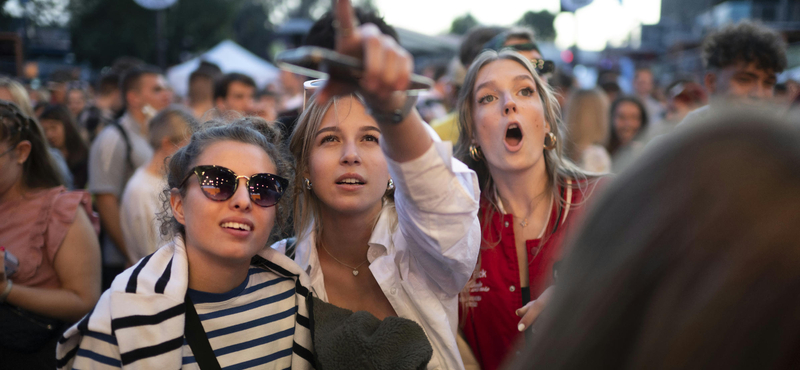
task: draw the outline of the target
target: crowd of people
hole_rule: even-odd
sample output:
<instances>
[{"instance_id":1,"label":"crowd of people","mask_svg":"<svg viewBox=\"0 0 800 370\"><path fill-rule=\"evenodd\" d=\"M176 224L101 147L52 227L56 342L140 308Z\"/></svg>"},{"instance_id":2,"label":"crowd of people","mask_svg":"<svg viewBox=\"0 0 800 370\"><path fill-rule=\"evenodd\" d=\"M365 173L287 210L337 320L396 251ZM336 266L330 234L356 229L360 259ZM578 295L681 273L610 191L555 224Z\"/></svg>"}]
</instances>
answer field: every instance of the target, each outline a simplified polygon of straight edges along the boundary
<instances>
[{"instance_id":1,"label":"crowd of people","mask_svg":"<svg viewBox=\"0 0 800 370\"><path fill-rule=\"evenodd\" d=\"M777 79L787 65L785 44L777 33L753 22L742 22L711 33L703 43L703 80L681 77L662 88L652 67L637 68L630 95L605 73L594 88L580 88L572 77L543 56L529 29L476 26L463 39L457 60L423 70L436 82L432 90L419 95L405 91L415 70L412 56L400 46L395 31L373 13L340 1L312 27L305 43L364 60L364 71L358 85L332 74L316 91L304 91L305 78L285 71L274 85L258 86L250 75L224 72L205 61L188 78L188 97L176 97L159 70L133 58L121 58L90 86L71 80L52 90L34 90L14 78L0 77L0 302L0 367L21 369L190 368L340 369L795 368L800 346L800 248L797 244L800 201L800 83Z\"/></svg>"}]
</instances>

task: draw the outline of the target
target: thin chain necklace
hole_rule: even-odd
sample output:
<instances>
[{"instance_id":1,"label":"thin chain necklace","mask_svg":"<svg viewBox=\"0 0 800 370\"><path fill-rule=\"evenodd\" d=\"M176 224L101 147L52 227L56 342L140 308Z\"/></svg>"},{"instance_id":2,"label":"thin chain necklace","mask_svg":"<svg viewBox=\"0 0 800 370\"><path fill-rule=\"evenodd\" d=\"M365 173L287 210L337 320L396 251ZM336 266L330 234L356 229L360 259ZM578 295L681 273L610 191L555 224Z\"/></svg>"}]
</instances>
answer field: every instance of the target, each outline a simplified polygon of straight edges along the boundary
<instances>
[{"instance_id":1,"label":"thin chain necklace","mask_svg":"<svg viewBox=\"0 0 800 370\"><path fill-rule=\"evenodd\" d=\"M336 258L326 247L324 243L320 240L320 244L329 256L334 259L338 263L347 267L353 269L352 274L356 277L359 273L358 268L368 262L368 259L367 259L358 265L354 267L344 263Z\"/></svg>"},{"instance_id":2,"label":"thin chain necklace","mask_svg":"<svg viewBox=\"0 0 800 370\"><path fill-rule=\"evenodd\" d=\"M532 211L536 209L543 199L548 198L548 197L544 196L548 193L544 192L546 193L541 194L539 198L536 202L532 208ZM528 218L526 217L521 221L520 220L519 225L524 228L528 225ZM514 218L518 219L523 218L512 214Z\"/></svg>"}]
</instances>

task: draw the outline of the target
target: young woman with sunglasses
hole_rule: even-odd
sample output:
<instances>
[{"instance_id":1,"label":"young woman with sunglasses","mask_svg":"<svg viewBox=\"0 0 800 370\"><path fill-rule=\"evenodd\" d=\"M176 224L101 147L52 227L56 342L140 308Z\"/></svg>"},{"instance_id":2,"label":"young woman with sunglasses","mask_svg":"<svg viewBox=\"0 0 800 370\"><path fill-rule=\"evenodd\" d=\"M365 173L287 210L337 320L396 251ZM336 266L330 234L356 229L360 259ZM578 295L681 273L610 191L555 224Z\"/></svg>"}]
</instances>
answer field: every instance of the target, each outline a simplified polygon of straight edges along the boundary
<instances>
[{"instance_id":1,"label":"young woman with sunglasses","mask_svg":"<svg viewBox=\"0 0 800 370\"><path fill-rule=\"evenodd\" d=\"M311 368L310 357L311 340L309 329L300 323L308 319L306 300L309 293L302 281L307 279L292 261L266 246L271 236L285 223L285 200L281 198L289 184L291 166L280 149L280 134L259 118L244 118L230 124L211 125L193 134L188 145L177 152L169 161L165 195L170 199L162 218L162 233L175 235L171 241L117 277L108 291L104 293L94 311L66 332L57 351L60 368L124 367L133 364L138 368L207 368L207 359L223 367L235 366L251 368Z\"/></svg>"},{"instance_id":2,"label":"young woman with sunglasses","mask_svg":"<svg viewBox=\"0 0 800 370\"><path fill-rule=\"evenodd\" d=\"M396 316L414 321L422 327L434 352L426 368L463 369L455 340L458 294L472 274L479 246L478 201L478 184L474 173L452 157L449 143L436 142L438 138L413 109L413 100L404 93L413 69L411 56L371 24L356 28L352 23L349 2L339 1L336 10L340 28L337 34L337 51L364 58L365 71L359 87L331 79L302 115L292 135L290 147L297 164L294 221L297 234L295 260L310 276L313 290L321 300L352 311L367 311L379 319ZM284 252L289 243L282 241L273 247Z\"/></svg>"},{"instance_id":3,"label":"young woman with sunglasses","mask_svg":"<svg viewBox=\"0 0 800 370\"><path fill-rule=\"evenodd\" d=\"M480 181L482 198L479 215L483 234L479 260L474 279L463 292L461 328L482 369L491 370L499 368L533 320L546 297L534 302L554 281L555 265L562 255L561 245L586 198L590 195L596 182L563 156L559 133L562 129L558 105L552 92L537 73L528 59L514 51L486 51L475 60L467 73L458 103L460 133L456 156L477 172Z\"/></svg>"}]
</instances>

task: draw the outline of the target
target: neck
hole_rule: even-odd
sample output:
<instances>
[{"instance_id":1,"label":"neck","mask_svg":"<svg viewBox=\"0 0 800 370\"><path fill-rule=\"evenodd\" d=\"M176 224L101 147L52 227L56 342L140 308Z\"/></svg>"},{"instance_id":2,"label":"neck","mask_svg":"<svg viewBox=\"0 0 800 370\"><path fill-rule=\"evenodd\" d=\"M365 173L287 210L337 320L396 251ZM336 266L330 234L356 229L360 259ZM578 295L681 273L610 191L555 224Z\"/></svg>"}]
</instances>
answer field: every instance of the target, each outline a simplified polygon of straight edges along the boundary
<instances>
[{"instance_id":1,"label":"neck","mask_svg":"<svg viewBox=\"0 0 800 370\"><path fill-rule=\"evenodd\" d=\"M211 293L224 293L229 291L240 285L247 276L250 263L249 259L241 261L231 261L221 259L217 256L210 255L193 246L194 242L188 238L186 240L186 249L189 267L189 282L188 287L191 289Z\"/></svg>"},{"instance_id":2,"label":"neck","mask_svg":"<svg viewBox=\"0 0 800 370\"><path fill-rule=\"evenodd\" d=\"M23 183L22 179L19 179L12 187L2 194L0 194L0 204L1 204L22 198L27 189Z\"/></svg>"},{"instance_id":3,"label":"neck","mask_svg":"<svg viewBox=\"0 0 800 370\"><path fill-rule=\"evenodd\" d=\"M490 172L498 194L503 205L505 212L520 217L526 217L529 215L547 214L549 203L545 201L550 191L544 158L543 158L532 167L528 169L520 171L503 171L490 167Z\"/></svg>"},{"instance_id":4,"label":"neck","mask_svg":"<svg viewBox=\"0 0 800 370\"><path fill-rule=\"evenodd\" d=\"M190 105L191 108L196 117L200 118L209 110L214 109L213 101L209 99L207 100L200 100L191 102Z\"/></svg>"},{"instance_id":5,"label":"neck","mask_svg":"<svg viewBox=\"0 0 800 370\"><path fill-rule=\"evenodd\" d=\"M323 206L320 213L323 232L318 236L319 242L323 242L327 249L337 259L350 265L355 266L364 261L369 247L368 243L372 233L374 223L382 208L381 202L367 211L355 214L344 214Z\"/></svg>"}]
</instances>

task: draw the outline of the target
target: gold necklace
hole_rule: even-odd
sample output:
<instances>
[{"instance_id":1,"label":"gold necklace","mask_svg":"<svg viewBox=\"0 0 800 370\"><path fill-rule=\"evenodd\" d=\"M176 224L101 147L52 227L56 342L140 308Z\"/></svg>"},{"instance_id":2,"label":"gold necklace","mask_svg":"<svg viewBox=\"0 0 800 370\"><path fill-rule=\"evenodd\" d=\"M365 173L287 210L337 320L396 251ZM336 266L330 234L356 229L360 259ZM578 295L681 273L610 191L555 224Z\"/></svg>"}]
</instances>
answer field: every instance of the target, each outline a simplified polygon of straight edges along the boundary
<instances>
[{"instance_id":1,"label":"gold necklace","mask_svg":"<svg viewBox=\"0 0 800 370\"><path fill-rule=\"evenodd\" d=\"M524 228L525 227L528 225L528 220L526 216L522 221L519 222L519 225ZM545 197L540 197L537 201L532 210L535 210L538 205ZM513 217L517 219L519 219L521 218L513 214L512 215ZM545 193L541 194L543 195L547 194Z\"/></svg>"},{"instance_id":2,"label":"gold necklace","mask_svg":"<svg viewBox=\"0 0 800 370\"><path fill-rule=\"evenodd\" d=\"M368 259L358 265L354 267L347 264L339 260L334 256L331 253L326 247L324 243L320 240L320 244L329 256L334 259L338 263L354 270L352 272L355 277L359 274L358 268L362 266L363 264L368 262Z\"/></svg>"}]
</instances>

